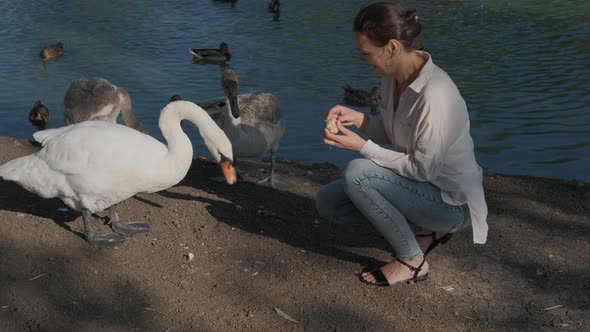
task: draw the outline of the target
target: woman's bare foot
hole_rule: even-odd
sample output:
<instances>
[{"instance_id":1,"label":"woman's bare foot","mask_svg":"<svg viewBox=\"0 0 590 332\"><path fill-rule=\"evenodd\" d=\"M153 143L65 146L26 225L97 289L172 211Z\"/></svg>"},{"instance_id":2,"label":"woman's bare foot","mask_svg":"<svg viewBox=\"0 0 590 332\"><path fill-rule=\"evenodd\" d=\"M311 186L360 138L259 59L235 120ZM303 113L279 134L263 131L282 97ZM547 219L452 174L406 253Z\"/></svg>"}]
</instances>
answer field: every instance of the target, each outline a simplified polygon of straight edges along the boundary
<instances>
[{"instance_id":1,"label":"woman's bare foot","mask_svg":"<svg viewBox=\"0 0 590 332\"><path fill-rule=\"evenodd\" d=\"M390 285L409 280L413 278L415 272L411 270L406 266L405 266L397 260L394 260L381 267L380 269L382 273L385 277ZM373 284L378 284L378 280L376 280L374 275L370 272L365 272L361 274L361 277L365 282ZM425 261L420 270L417 276L423 276L427 274L429 270L429 264ZM414 260L404 261L409 265L414 267L418 267L422 263L423 259L422 257Z\"/></svg>"}]
</instances>

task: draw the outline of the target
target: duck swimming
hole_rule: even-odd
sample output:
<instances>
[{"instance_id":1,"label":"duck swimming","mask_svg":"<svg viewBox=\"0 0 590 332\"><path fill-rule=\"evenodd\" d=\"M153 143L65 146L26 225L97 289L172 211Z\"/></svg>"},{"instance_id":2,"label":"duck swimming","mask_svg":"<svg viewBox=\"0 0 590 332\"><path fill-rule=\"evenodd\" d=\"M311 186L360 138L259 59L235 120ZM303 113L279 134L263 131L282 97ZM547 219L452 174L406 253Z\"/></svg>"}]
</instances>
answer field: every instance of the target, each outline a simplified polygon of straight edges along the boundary
<instances>
[{"instance_id":1,"label":"duck swimming","mask_svg":"<svg viewBox=\"0 0 590 332\"><path fill-rule=\"evenodd\" d=\"M215 99L217 100L200 101L195 103L204 109L212 118L216 122L219 127L223 128L225 111L226 111L225 107L226 103L225 99Z\"/></svg>"},{"instance_id":2,"label":"duck swimming","mask_svg":"<svg viewBox=\"0 0 590 332\"><path fill-rule=\"evenodd\" d=\"M346 104L353 106L367 106L371 107L371 112L373 113L377 111L377 108L381 99L380 92L378 87L373 87L371 92L359 89L355 89L347 85L342 87L344 91L344 95L343 99Z\"/></svg>"},{"instance_id":3,"label":"duck swimming","mask_svg":"<svg viewBox=\"0 0 590 332\"><path fill-rule=\"evenodd\" d=\"M169 101L171 102L176 101L183 100L181 96L177 94L176 94L172 96L171 97Z\"/></svg>"},{"instance_id":4,"label":"duck swimming","mask_svg":"<svg viewBox=\"0 0 590 332\"><path fill-rule=\"evenodd\" d=\"M223 119L221 119L219 115L221 114L225 105L225 99L215 99L217 100L203 101L196 101L195 104L204 109L213 119L218 125L218 126L222 127ZM170 98L170 102L180 100L184 100L180 95L176 94Z\"/></svg>"},{"instance_id":5,"label":"duck swimming","mask_svg":"<svg viewBox=\"0 0 590 332\"><path fill-rule=\"evenodd\" d=\"M234 7L236 2L239 0L215 0L218 2L230 2L232 7Z\"/></svg>"},{"instance_id":6,"label":"duck swimming","mask_svg":"<svg viewBox=\"0 0 590 332\"><path fill-rule=\"evenodd\" d=\"M178 183L186 176L193 159L193 148L189 138L180 127L180 120L189 120L195 124L212 156L221 167L228 184L236 182L236 173L232 165L233 157L232 147L228 138L203 109L188 101L176 101L167 105L160 113L159 125L167 145L150 136L122 125L104 121L85 121L74 125L41 131L34 134L35 139L43 145L42 149L36 153L15 159L0 166L0 178L15 182L27 190L45 198L60 198L67 206L82 213L85 237L88 242L99 247L115 246L123 242L130 236L149 231L149 225L141 222L121 223L115 209L117 204L139 193L151 193L166 189ZM113 233L95 234L91 226L92 213L108 209Z\"/></svg>"},{"instance_id":7,"label":"duck swimming","mask_svg":"<svg viewBox=\"0 0 590 332\"><path fill-rule=\"evenodd\" d=\"M282 9L282 3L279 1L281 0L271 0L268 6L269 11L275 14L275 16L279 17Z\"/></svg>"},{"instance_id":8,"label":"duck swimming","mask_svg":"<svg viewBox=\"0 0 590 332\"><path fill-rule=\"evenodd\" d=\"M60 56L63 55L64 51L64 47L63 43L59 42L55 44L54 44L44 47L40 53L42 60L46 61Z\"/></svg>"},{"instance_id":9,"label":"duck swimming","mask_svg":"<svg viewBox=\"0 0 590 332\"><path fill-rule=\"evenodd\" d=\"M222 42L218 49L198 49L194 48L188 50L193 56L193 60L196 61L223 62L231 60L231 55L229 51L228 45L224 42Z\"/></svg>"},{"instance_id":10,"label":"duck swimming","mask_svg":"<svg viewBox=\"0 0 590 332\"><path fill-rule=\"evenodd\" d=\"M101 120L116 123L119 113L122 113L123 120L127 126L146 134L148 133L147 129L139 122L132 111L132 105L130 96L126 90L116 86L104 78L81 78L71 83L64 98L64 118L66 126L88 120Z\"/></svg>"},{"instance_id":11,"label":"duck swimming","mask_svg":"<svg viewBox=\"0 0 590 332\"><path fill-rule=\"evenodd\" d=\"M230 69L225 69L222 78L222 85L225 97L225 102L222 127L232 144L234 158L243 158L259 157L269 152L271 161L270 175L258 183L275 188L282 185L275 178L274 172L276 153L285 130L285 123L278 99L273 95L268 93L254 94L238 94L238 79L234 71Z\"/></svg>"},{"instance_id":12,"label":"duck swimming","mask_svg":"<svg viewBox=\"0 0 590 332\"><path fill-rule=\"evenodd\" d=\"M51 118L51 115L47 107L43 104L41 100L37 100L30 111L29 116L29 121L39 130L44 130Z\"/></svg>"},{"instance_id":13,"label":"duck swimming","mask_svg":"<svg viewBox=\"0 0 590 332\"><path fill-rule=\"evenodd\" d=\"M213 119L219 127L223 127L223 118L219 115L223 112L225 104L225 99L215 99L217 100L203 101L199 101L195 102L198 106L204 109ZM183 100L182 96L175 94L170 98L170 102L174 101Z\"/></svg>"}]
</instances>

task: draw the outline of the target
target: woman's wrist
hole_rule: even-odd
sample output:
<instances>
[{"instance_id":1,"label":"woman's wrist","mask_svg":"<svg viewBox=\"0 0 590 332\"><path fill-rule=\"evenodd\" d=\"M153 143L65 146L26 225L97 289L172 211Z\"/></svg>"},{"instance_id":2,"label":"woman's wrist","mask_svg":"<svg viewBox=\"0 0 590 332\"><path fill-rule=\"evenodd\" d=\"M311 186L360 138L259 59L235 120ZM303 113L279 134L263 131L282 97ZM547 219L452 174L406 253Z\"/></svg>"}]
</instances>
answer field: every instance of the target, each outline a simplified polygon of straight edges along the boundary
<instances>
[{"instance_id":1,"label":"woman's wrist","mask_svg":"<svg viewBox=\"0 0 590 332\"><path fill-rule=\"evenodd\" d=\"M363 116L360 124L358 127L362 133L366 131L368 127L370 122L370 118L367 114L363 114Z\"/></svg>"}]
</instances>

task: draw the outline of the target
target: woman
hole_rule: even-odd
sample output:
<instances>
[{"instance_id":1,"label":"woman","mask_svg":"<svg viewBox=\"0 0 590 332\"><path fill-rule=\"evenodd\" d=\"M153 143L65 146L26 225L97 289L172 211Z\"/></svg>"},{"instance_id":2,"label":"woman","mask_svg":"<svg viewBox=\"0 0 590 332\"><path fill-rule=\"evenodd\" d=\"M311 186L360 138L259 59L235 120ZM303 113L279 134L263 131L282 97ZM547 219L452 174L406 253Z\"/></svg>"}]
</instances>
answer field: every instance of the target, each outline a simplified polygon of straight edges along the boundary
<instances>
[{"instance_id":1,"label":"woman","mask_svg":"<svg viewBox=\"0 0 590 332\"><path fill-rule=\"evenodd\" d=\"M353 26L361 61L373 67L382 80L381 87L382 102L380 119L337 104L327 112L326 121L336 119L340 134L333 134L326 128L322 134L326 144L359 152L365 158L352 160L344 171L343 178L321 187L316 199L316 207L321 216L338 224L354 223L367 220L388 240L395 252L395 259L378 269L361 273L360 280L374 285L389 286L399 282L415 282L427 279L430 267L425 257L435 246L450 239L451 234L472 225L474 243L485 243L487 235L487 208L482 187L482 171L476 162L466 105L453 81L443 70L434 64L430 54L418 50L421 26L415 10L405 10L395 3L378 2L365 7L355 17ZM370 139L366 140L347 128L354 125ZM391 149L378 145L391 144Z\"/></svg>"}]
</instances>

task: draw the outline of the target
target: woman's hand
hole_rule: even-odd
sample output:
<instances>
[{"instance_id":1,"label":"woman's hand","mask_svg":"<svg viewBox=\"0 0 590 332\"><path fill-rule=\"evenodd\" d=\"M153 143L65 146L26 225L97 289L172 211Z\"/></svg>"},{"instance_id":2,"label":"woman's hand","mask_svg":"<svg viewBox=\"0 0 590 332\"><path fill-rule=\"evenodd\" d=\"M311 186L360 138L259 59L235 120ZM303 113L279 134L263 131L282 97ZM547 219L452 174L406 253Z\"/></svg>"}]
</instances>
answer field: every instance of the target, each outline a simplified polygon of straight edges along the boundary
<instances>
[{"instance_id":1,"label":"woman's hand","mask_svg":"<svg viewBox=\"0 0 590 332\"><path fill-rule=\"evenodd\" d=\"M327 112L325 119L326 122L331 119L335 119L340 122L344 126L348 126L353 125L358 128L361 128L365 115L364 113L356 111L350 108L340 105L336 105Z\"/></svg>"},{"instance_id":2,"label":"woman's hand","mask_svg":"<svg viewBox=\"0 0 590 332\"><path fill-rule=\"evenodd\" d=\"M354 132L348 129L339 121L337 121L336 124L341 134L332 134L326 127L324 130L323 137L325 143L329 145L347 149L357 152L360 152L366 141Z\"/></svg>"}]
</instances>

